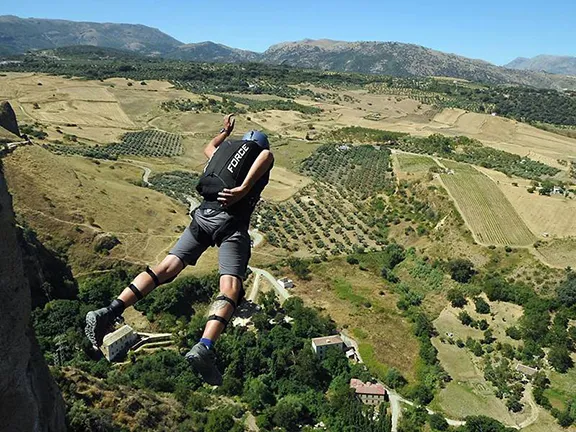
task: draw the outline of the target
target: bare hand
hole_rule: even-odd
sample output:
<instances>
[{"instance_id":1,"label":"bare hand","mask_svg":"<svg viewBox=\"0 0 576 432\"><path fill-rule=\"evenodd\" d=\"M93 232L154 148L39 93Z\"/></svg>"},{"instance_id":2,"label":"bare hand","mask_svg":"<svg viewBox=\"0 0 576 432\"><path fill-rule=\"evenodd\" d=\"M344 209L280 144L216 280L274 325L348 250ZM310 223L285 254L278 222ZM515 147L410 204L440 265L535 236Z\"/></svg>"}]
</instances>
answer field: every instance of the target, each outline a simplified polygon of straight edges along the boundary
<instances>
[{"instance_id":1,"label":"bare hand","mask_svg":"<svg viewBox=\"0 0 576 432\"><path fill-rule=\"evenodd\" d=\"M229 136L232 132L234 128L235 124L235 119L234 114L228 114L224 119L224 128L226 131Z\"/></svg>"},{"instance_id":2,"label":"bare hand","mask_svg":"<svg viewBox=\"0 0 576 432\"><path fill-rule=\"evenodd\" d=\"M242 187L241 186L231 189L225 189L219 193L218 201L225 207L232 205L242 199L246 195L247 191Z\"/></svg>"}]
</instances>

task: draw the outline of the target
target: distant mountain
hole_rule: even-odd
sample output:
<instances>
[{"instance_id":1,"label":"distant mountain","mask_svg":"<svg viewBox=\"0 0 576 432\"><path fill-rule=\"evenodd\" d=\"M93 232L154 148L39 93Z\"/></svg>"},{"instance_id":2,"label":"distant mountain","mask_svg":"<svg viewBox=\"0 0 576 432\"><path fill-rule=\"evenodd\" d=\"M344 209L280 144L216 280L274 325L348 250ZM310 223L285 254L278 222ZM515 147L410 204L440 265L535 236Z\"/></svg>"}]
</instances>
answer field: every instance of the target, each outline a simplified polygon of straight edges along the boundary
<instances>
[{"instance_id":1,"label":"distant mountain","mask_svg":"<svg viewBox=\"0 0 576 432\"><path fill-rule=\"evenodd\" d=\"M162 54L173 50L182 45L179 41L156 29L141 25L81 22L30 18L24 19L14 16L0 16L0 52L22 53L32 49L46 49L77 45L89 45L114 48L149 54Z\"/></svg>"},{"instance_id":2,"label":"distant mountain","mask_svg":"<svg viewBox=\"0 0 576 432\"><path fill-rule=\"evenodd\" d=\"M218 62L227 63L250 62L258 61L262 55L255 52L233 48L212 42L207 41L205 42L188 44L180 46L174 51L167 53L164 57L176 59L205 62Z\"/></svg>"},{"instance_id":3,"label":"distant mountain","mask_svg":"<svg viewBox=\"0 0 576 432\"><path fill-rule=\"evenodd\" d=\"M519 57L504 66L504 67L513 69L546 72L554 74L558 74L576 76L576 57L564 56L543 55L539 55L532 58Z\"/></svg>"},{"instance_id":4,"label":"distant mountain","mask_svg":"<svg viewBox=\"0 0 576 432\"><path fill-rule=\"evenodd\" d=\"M283 64L303 68L403 76L442 76L466 79L472 81L500 84L517 84L545 88L564 89L576 89L576 78L531 71L499 67L485 61L471 59L411 44L392 42L343 42L328 40L305 40L297 42L288 42L272 46L262 54L233 48L212 42L184 44L160 31L143 25L94 23L29 18L24 19L13 16L0 16L0 55L23 53L29 50L54 49L71 46L97 46L129 51L136 54L151 55L190 61L231 63L259 61L274 64ZM110 55L122 57L126 54L116 53L87 51L81 55Z\"/></svg>"},{"instance_id":5,"label":"distant mountain","mask_svg":"<svg viewBox=\"0 0 576 432\"><path fill-rule=\"evenodd\" d=\"M275 64L283 64L305 68L317 68L328 70L395 75L396 76L441 76L459 78L481 82L518 84L554 88L576 88L576 79L528 71L521 71L503 68L481 60L477 60L442 52L416 45L396 42L346 42L327 40L307 40L283 43L271 47L263 54L262 61Z\"/></svg>"}]
</instances>

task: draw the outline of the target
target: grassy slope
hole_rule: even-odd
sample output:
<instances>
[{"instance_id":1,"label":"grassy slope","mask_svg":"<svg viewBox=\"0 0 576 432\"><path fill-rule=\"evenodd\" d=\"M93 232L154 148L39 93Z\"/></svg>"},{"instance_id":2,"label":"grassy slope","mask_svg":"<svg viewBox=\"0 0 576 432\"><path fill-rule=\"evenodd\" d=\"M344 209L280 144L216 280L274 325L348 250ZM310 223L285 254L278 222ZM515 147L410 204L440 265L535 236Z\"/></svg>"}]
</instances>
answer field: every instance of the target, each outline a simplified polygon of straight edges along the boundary
<instances>
[{"instance_id":1,"label":"grassy slope","mask_svg":"<svg viewBox=\"0 0 576 432\"><path fill-rule=\"evenodd\" d=\"M348 265L344 259L339 258L313 266L313 276L311 281L296 280L295 294L304 298L306 302L325 309L341 328L345 329L358 340L364 360L376 370L384 373L388 367L396 367L409 379L413 380L418 356L418 342L412 334L411 325L399 312L396 306L398 297L390 291L384 280L368 272L359 270L358 266Z\"/></svg>"}]
</instances>

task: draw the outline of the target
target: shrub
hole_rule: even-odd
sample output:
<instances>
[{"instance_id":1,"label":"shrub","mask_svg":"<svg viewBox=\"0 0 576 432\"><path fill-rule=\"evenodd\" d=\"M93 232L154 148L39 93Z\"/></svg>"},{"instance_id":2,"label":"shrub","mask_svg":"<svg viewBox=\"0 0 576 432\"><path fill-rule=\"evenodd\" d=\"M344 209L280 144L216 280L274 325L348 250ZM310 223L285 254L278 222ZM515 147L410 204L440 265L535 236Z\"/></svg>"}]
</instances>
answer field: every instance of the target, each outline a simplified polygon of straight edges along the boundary
<instances>
[{"instance_id":1,"label":"shrub","mask_svg":"<svg viewBox=\"0 0 576 432\"><path fill-rule=\"evenodd\" d=\"M452 279L458 282L465 283L469 282L472 277L475 273L472 262L466 259L455 259L448 262L447 267L451 275Z\"/></svg>"},{"instance_id":2,"label":"shrub","mask_svg":"<svg viewBox=\"0 0 576 432\"><path fill-rule=\"evenodd\" d=\"M454 307L461 308L467 304L467 300L461 291L457 289L450 289L447 294L447 299L452 303L450 304Z\"/></svg>"},{"instance_id":3,"label":"shrub","mask_svg":"<svg viewBox=\"0 0 576 432\"><path fill-rule=\"evenodd\" d=\"M475 311L481 314L489 314L490 312L490 307L488 303L481 297L477 297L474 299L475 305Z\"/></svg>"},{"instance_id":4,"label":"shrub","mask_svg":"<svg viewBox=\"0 0 576 432\"><path fill-rule=\"evenodd\" d=\"M459 313L458 317L462 324L470 326L474 321L470 315L465 311L463 311Z\"/></svg>"}]
</instances>

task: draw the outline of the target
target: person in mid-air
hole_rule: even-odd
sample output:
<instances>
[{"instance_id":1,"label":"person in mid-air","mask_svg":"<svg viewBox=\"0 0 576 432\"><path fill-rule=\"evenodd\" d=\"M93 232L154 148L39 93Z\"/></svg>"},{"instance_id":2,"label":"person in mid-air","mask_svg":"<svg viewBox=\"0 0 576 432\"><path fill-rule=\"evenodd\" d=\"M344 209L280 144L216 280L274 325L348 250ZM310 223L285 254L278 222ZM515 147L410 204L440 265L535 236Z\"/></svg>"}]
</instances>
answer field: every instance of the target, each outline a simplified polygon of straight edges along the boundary
<instances>
[{"instance_id":1,"label":"person in mid-air","mask_svg":"<svg viewBox=\"0 0 576 432\"><path fill-rule=\"evenodd\" d=\"M204 152L209 160L196 188L204 200L193 214L191 223L163 261L153 268L148 267L134 279L130 285L109 306L87 313L85 331L86 335L96 349L101 346L104 336L112 330L113 325L127 307L131 306L161 284L169 283L188 265L194 265L207 248L215 245L219 247L220 294L214 301L201 340L185 355L188 361L207 383L219 386L222 382L222 376L215 363L216 357L213 345L227 325L244 295L243 283L251 253L251 241L248 231L251 216L263 190L268 183L274 160L267 137L263 132L253 130L245 134L241 140L235 141L226 140L233 131L235 122L233 115L227 115L224 120L224 128L207 145Z\"/></svg>"}]
</instances>

